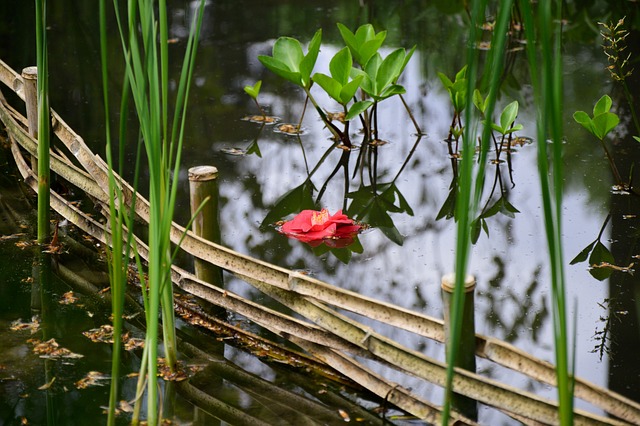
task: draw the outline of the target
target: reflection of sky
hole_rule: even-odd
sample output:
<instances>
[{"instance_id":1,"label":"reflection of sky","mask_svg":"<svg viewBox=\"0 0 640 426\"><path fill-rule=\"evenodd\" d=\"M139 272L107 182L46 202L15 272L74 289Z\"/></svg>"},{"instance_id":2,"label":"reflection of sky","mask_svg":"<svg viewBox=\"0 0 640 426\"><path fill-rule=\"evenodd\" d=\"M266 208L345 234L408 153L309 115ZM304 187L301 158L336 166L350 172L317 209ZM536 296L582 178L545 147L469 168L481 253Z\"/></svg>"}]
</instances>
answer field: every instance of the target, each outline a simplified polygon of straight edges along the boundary
<instances>
[{"instance_id":1,"label":"reflection of sky","mask_svg":"<svg viewBox=\"0 0 640 426\"><path fill-rule=\"evenodd\" d=\"M451 115L449 98L435 75L425 81L420 69L420 52L416 52L400 81L407 89L406 99L427 136L422 140L411 161L397 184L415 212L415 216L392 214L396 225L406 240L402 247L393 244L375 229L360 236L365 251L345 266L329 255L317 260L302 243L269 232L261 235L257 227L268 211L251 207L256 195L267 208L287 191L303 183L306 173L299 146L294 138L274 134L267 128L261 133L260 144L264 159L251 155L235 162L239 176L255 176L262 194L247 194L240 182L228 178L221 189L229 200L222 213L223 217L236 218L247 225L225 230L225 243L245 254L273 239L271 250L254 254L277 258L274 253L287 250L280 266L310 269L315 276L338 286L438 317L442 316L439 279L454 268L455 230L453 221L434 221L447 193L452 174L443 140L447 136ZM483 233L473 249L469 270L478 280L476 299L476 324L478 332L500 338L511 337L516 346L545 360L554 362L548 262L541 209L535 145L521 147L513 156L515 188L510 191L510 202L520 211L515 220L499 215L488 220L490 239ZM596 304L608 296L605 286L591 278L582 263L567 269L568 302L570 309L577 305L577 374L605 386L606 363L600 363L596 354L590 353L597 318L603 313ZM398 98L384 101L380 106L381 138L391 142L380 148L379 166L382 183L395 175L415 141L414 128ZM603 220L603 212L589 204L588 195L574 191L565 196L565 256L570 259L593 239ZM311 169L330 144L329 135L313 110L308 110L303 126L310 132L301 137ZM304 100L279 97L264 85L261 97L274 114L296 123ZM386 327L385 333L411 347L420 349L428 355L442 358L442 348L417 337ZM340 173L330 185L321 205L333 212L342 206L342 177ZM313 181L318 189L333 169L341 151L336 151L314 177ZM520 122L525 126L522 135L535 136L533 113L521 106ZM332 46L323 46L316 70L327 72L329 59L337 49ZM525 387L531 384L524 379L492 368L494 377ZM535 315L546 307L548 313L534 340L532 328ZM338 107L314 89L318 104ZM536 384L535 389L552 398L556 395ZM494 167L487 168L488 186L493 181ZM261 45L246 51L252 55L266 48ZM501 98L500 102L503 107L509 101ZM420 387L409 379L409 386ZM527 296L528 288L536 289ZM406 382L407 378L391 377Z\"/></svg>"}]
</instances>

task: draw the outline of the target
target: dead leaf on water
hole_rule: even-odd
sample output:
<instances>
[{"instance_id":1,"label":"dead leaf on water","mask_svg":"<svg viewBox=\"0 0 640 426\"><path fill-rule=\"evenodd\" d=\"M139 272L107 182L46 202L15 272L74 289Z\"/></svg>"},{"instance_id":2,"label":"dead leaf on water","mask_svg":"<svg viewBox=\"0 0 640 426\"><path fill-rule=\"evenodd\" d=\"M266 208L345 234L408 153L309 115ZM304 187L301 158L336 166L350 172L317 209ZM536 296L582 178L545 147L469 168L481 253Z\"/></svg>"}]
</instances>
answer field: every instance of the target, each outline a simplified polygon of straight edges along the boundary
<instances>
[{"instance_id":1,"label":"dead leaf on water","mask_svg":"<svg viewBox=\"0 0 640 426\"><path fill-rule=\"evenodd\" d=\"M6 235L0 236L0 242L15 239L21 237L27 234L23 233L14 233L16 234Z\"/></svg>"},{"instance_id":2,"label":"dead leaf on water","mask_svg":"<svg viewBox=\"0 0 640 426\"><path fill-rule=\"evenodd\" d=\"M350 418L349 414L345 411L341 409L338 410L338 411L342 419L346 422L350 422L351 419Z\"/></svg>"},{"instance_id":3,"label":"dead leaf on water","mask_svg":"<svg viewBox=\"0 0 640 426\"><path fill-rule=\"evenodd\" d=\"M99 343L113 343L113 326L106 324L108 325L102 325L98 328L89 330L82 333L85 337L89 338L92 342Z\"/></svg>"},{"instance_id":4,"label":"dead leaf on water","mask_svg":"<svg viewBox=\"0 0 640 426\"><path fill-rule=\"evenodd\" d=\"M275 132L280 133L291 135L301 135L305 133L306 131L305 129L293 124L281 124L277 126L276 126L274 130Z\"/></svg>"},{"instance_id":5,"label":"dead leaf on water","mask_svg":"<svg viewBox=\"0 0 640 426\"><path fill-rule=\"evenodd\" d=\"M26 342L32 343L34 345L33 352L38 355L42 358L49 359L73 359L82 358L83 355L74 353L64 347L60 347L58 343L53 338L45 342L43 342L37 339L30 339Z\"/></svg>"},{"instance_id":6,"label":"dead leaf on water","mask_svg":"<svg viewBox=\"0 0 640 426\"><path fill-rule=\"evenodd\" d=\"M50 382L47 383L39 387L38 386L38 390L47 390L52 386L56 379L56 377L53 377Z\"/></svg>"},{"instance_id":7,"label":"dead leaf on water","mask_svg":"<svg viewBox=\"0 0 640 426\"><path fill-rule=\"evenodd\" d=\"M62 297L59 301L60 304L66 304L64 305L73 304L79 299L74 295L73 291L68 291L62 295Z\"/></svg>"},{"instance_id":8,"label":"dead leaf on water","mask_svg":"<svg viewBox=\"0 0 640 426\"><path fill-rule=\"evenodd\" d=\"M35 333L39 330L40 322L37 316L33 316L30 323L23 323L21 319L16 320L11 323L10 330L12 331L16 331L29 330L31 334Z\"/></svg>"},{"instance_id":9,"label":"dead leaf on water","mask_svg":"<svg viewBox=\"0 0 640 426\"><path fill-rule=\"evenodd\" d=\"M110 380L109 376L99 372L95 371L90 371L85 377L77 381L75 385L77 389L85 389L92 386L102 386L106 385L106 382Z\"/></svg>"}]
</instances>

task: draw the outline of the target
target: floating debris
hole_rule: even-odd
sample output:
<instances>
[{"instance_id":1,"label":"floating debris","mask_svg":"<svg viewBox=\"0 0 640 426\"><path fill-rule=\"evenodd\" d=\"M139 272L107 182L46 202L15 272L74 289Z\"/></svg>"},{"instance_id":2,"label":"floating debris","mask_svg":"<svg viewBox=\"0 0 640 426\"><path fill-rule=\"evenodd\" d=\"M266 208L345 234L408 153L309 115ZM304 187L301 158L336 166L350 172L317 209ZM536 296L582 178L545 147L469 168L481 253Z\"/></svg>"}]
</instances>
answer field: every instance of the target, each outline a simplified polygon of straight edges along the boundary
<instances>
[{"instance_id":1,"label":"floating debris","mask_svg":"<svg viewBox=\"0 0 640 426\"><path fill-rule=\"evenodd\" d=\"M106 385L105 381L106 382L110 380L110 376L104 374L100 372L94 371L89 371L85 377L75 382L76 389L85 389L89 387L96 386L102 386Z\"/></svg>"},{"instance_id":2,"label":"floating debris","mask_svg":"<svg viewBox=\"0 0 640 426\"><path fill-rule=\"evenodd\" d=\"M225 154L235 156L245 156L246 154L246 150L238 148L222 148L220 151Z\"/></svg>"},{"instance_id":3,"label":"floating debris","mask_svg":"<svg viewBox=\"0 0 640 426\"><path fill-rule=\"evenodd\" d=\"M274 130L276 133L280 133L290 135L301 135L306 133L306 129L294 124L282 124L275 127Z\"/></svg>"},{"instance_id":4,"label":"floating debris","mask_svg":"<svg viewBox=\"0 0 640 426\"><path fill-rule=\"evenodd\" d=\"M385 145L389 142L383 140L377 139L375 139L370 142L369 143L370 146L374 146L376 147Z\"/></svg>"},{"instance_id":5,"label":"floating debris","mask_svg":"<svg viewBox=\"0 0 640 426\"><path fill-rule=\"evenodd\" d=\"M38 390L47 390L52 386L56 379L56 377L53 377L49 382L39 387L38 386Z\"/></svg>"},{"instance_id":6,"label":"floating debris","mask_svg":"<svg viewBox=\"0 0 640 426\"><path fill-rule=\"evenodd\" d=\"M58 343L53 338L45 342L43 342L38 339L30 339L26 342L34 344L33 353L38 354L41 358L50 359L59 359L63 358L68 359L76 359L84 357L83 355L74 353L64 347L60 347Z\"/></svg>"},{"instance_id":7,"label":"floating debris","mask_svg":"<svg viewBox=\"0 0 640 426\"><path fill-rule=\"evenodd\" d=\"M74 295L73 291L68 291L61 296L63 297L59 300L59 304L69 305L70 304L74 304L79 299Z\"/></svg>"},{"instance_id":8,"label":"floating debris","mask_svg":"<svg viewBox=\"0 0 640 426\"><path fill-rule=\"evenodd\" d=\"M331 112L325 111L326 118L330 121L337 121L341 123L345 123L345 113L343 112Z\"/></svg>"},{"instance_id":9,"label":"floating debris","mask_svg":"<svg viewBox=\"0 0 640 426\"><path fill-rule=\"evenodd\" d=\"M533 143L533 139L529 137L516 137L511 141L511 145L513 146L517 146L522 147Z\"/></svg>"},{"instance_id":10,"label":"floating debris","mask_svg":"<svg viewBox=\"0 0 640 426\"><path fill-rule=\"evenodd\" d=\"M11 323L10 330L12 331L16 331L29 330L31 335L35 333L40 330L40 321L37 316L33 316L30 323L23 323L21 319L16 320Z\"/></svg>"},{"instance_id":11,"label":"floating debris","mask_svg":"<svg viewBox=\"0 0 640 426\"><path fill-rule=\"evenodd\" d=\"M166 359L162 358L158 358L158 374L163 380L170 381L175 381L177 382L186 380L193 375L203 369L203 367L198 365L186 365L183 361L178 361L176 367L176 371L172 372L170 368L166 363Z\"/></svg>"},{"instance_id":12,"label":"floating debris","mask_svg":"<svg viewBox=\"0 0 640 426\"><path fill-rule=\"evenodd\" d=\"M606 262L602 262L600 263L591 265L591 268L601 269L609 269L625 273L630 273L628 274L633 275L635 271L633 268L634 264L633 262L631 263L627 266L620 266L616 265Z\"/></svg>"},{"instance_id":13,"label":"floating debris","mask_svg":"<svg viewBox=\"0 0 640 426\"><path fill-rule=\"evenodd\" d=\"M4 235L0 236L0 242L14 239L19 238L26 235L25 233L16 233L14 234L8 235Z\"/></svg>"},{"instance_id":14,"label":"floating debris","mask_svg":"<svg viewBox=\"0 0 640 426\"><path fill-rule=\"evenodd\" d=\"M98 328L89 330L82 333L85 337L89 338L92 342L99 343L113 343L113 326L106 324L108 325L102 325Z\"/></svg>"},{"instance_id":15,"label":"floating debris","mask_svg":"<svg viewBox=\"0 0 640 426\"><path fill-rule=\"evenodd\" d=\"M255 123L266 124L275 124L281 120L279 117L272 116L252 115L250 116L246 116L242 118L243 121L247 121Z\"/></svg>"}]
</instances>

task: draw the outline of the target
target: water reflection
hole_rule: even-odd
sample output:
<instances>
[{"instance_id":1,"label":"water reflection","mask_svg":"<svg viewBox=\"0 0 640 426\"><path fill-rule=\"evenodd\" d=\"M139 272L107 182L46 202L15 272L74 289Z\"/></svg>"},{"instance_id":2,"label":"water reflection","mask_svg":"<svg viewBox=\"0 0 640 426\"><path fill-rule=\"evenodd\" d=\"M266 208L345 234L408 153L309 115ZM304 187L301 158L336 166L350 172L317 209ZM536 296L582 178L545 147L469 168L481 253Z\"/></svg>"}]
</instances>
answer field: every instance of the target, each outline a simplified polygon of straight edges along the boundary
<instances>
[{"instance_id":1,"label":"water reflection","mask_svg":"<svg viewBox=\"0 0 640 426\"><path fill-rule=\"evenodd\" d=\"M442 142L450 131L451 115L449 97L437 76L437 70L451 76L463 66L464 18L462 2L368 2L363 10L354 1L305 3L302 14L300 2L211 2L198 59L197 85L191 106L184 161L186 194L186 169L209 162L220 169L223 241L233 249L284 266L308 270L317 277L358 292L440 317L439 281L450 270L455 246L453 221L435 220L452 212L456 161L448 157L456 151ZM310 117L305 120L305 163L298 140L239 120L255 107L241 89L261 78L270 89L261 95L269 113L295 123L305 97L267 74L256 59L259 54L268 54L275 37L288 34L308 41L317 27L323 27L329 44L318 66L327 68L333 45L338 46L337 20L352 28L369 20L389 30L388 41L392 46L419 45L408 67L402 84L411 89L405 98L427 136L417 141L401 101L380 104L387 144L366 152L370 169L354 182L355 152L350 153L349 182L356 185L345 191L345 174L340 162L345 153L332 147L320 121ZM491 238L479 237L470 267L478 279L477 331L506 339L541 358L552 360L551 327L547 308L549 290L546 248L541 221L534 149L524 146L507 163L495 164L491 171L496 191L486 202L486 212L496 205L509 211L501 198L520 211L515 220L504 214L494 214L487 223ZM637 279L628 274L613 272L607 286L593 279L583 263L567 269L569 297L577 307L576 352L577 374L638 399L637 363ZM633 198L610 195L611 177L597 144L588 143L581 128L567 124L564 158L567 165L565 208L565 251L570 259L595 239L612 205L615 212L602 239L620 265L638 253L635 221L621 217L640 214ZM52 106L101 154L102 138L99 85L91 76L97 75L96 36L90 30L97 15L91 2L55 2L52 6ZM312 205L326 182L320 201L334 211L343 205L354 206L361 184L370 197L359 205L375 202L389 217L403 241L402 248L377 229L360 236L364 254L353 256L348 266L329 255L311 256L307 247L282 237L271 228L264 232L259 227L285 192L298 189ZM586 109L609 88L605 61L595 34L572 18L565 46L566 98L567 123L575 110ZM0 26L0 31L11 31L0 56L16 68L32 65L31 20L27 5L0 15L13 18L11 25ZM610 321L613 350L601 363L591 338L601 328L602 301L611 298L610 312L629 312ZM524 67L516 60L510 73L521 107L518 119L527 130L535 128ZM621 138L614 152L622 176L628 176L632 164L637 162L639 146ZM442 347L390 329L383 329L391 337L431 356L442 357ZM277 374L239 351L226 354L243 367L269 378ZM180 38L188 8L182 3L174 5L173 36ZM264 301L262 297L233 278L228 289ZM591 22L597 21L597 5L575 4L576 16L586 12ZM493 369L488 375L519 385L522 380ZM20 280L12 287L2 286L3 300L14 300ZM246 156L230 156L220 151L225 147L247 149ZM402 208L399 193L413 213L384 210L389 199L395 210ZM326 155L325 166L318 169L309 183L310 170ZM3 265L3 277L17 269L15 262ZM29 401L20 404L20 410L35 410ZM632 3L609 5L613 12ZM3 311L15 315L15 308L4 305ZM10 260L11 250L3 248L3 257ZM24 350L4 336L10 347ZM122 72L116 68L111 78L119 78ZM245 393L235 392L233 398L246 398ZM85 410L67 403L68 409ZM186 223L186 207L180 221ZM424 389L425 396L438 391ZM511 189L511 174L517 187ZM28 318L28 310L17 315ZM29 384L34 389L44 383Z\"/></svg>"}]
</instances>

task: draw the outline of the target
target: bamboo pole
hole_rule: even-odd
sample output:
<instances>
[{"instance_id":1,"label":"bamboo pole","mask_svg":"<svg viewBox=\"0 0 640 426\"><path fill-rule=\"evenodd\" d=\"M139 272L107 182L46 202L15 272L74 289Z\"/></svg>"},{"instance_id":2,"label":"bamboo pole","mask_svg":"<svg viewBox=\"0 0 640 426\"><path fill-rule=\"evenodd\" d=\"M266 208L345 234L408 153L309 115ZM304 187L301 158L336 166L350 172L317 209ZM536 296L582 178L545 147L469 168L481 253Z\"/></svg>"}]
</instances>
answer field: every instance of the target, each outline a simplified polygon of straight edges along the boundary
<instances>
[{"instance_id":1,"label":"bamboo pole","mask_svg":"<svg viewBox=\"0 0 640 426\"><path fill-rule=\"evenodd\" d=\"M190 203L192 216L196 215L193 220L192 228L194 233L206 240L220 244L221 238L219 215L219 207L218 172L217 168L212 166L197 166L189 169L188 173L190 192ZM222 269L218 266L214 265L199 258L194 258L195 276L202 280L224 288Z\"/></svg>"}]
</instances>

